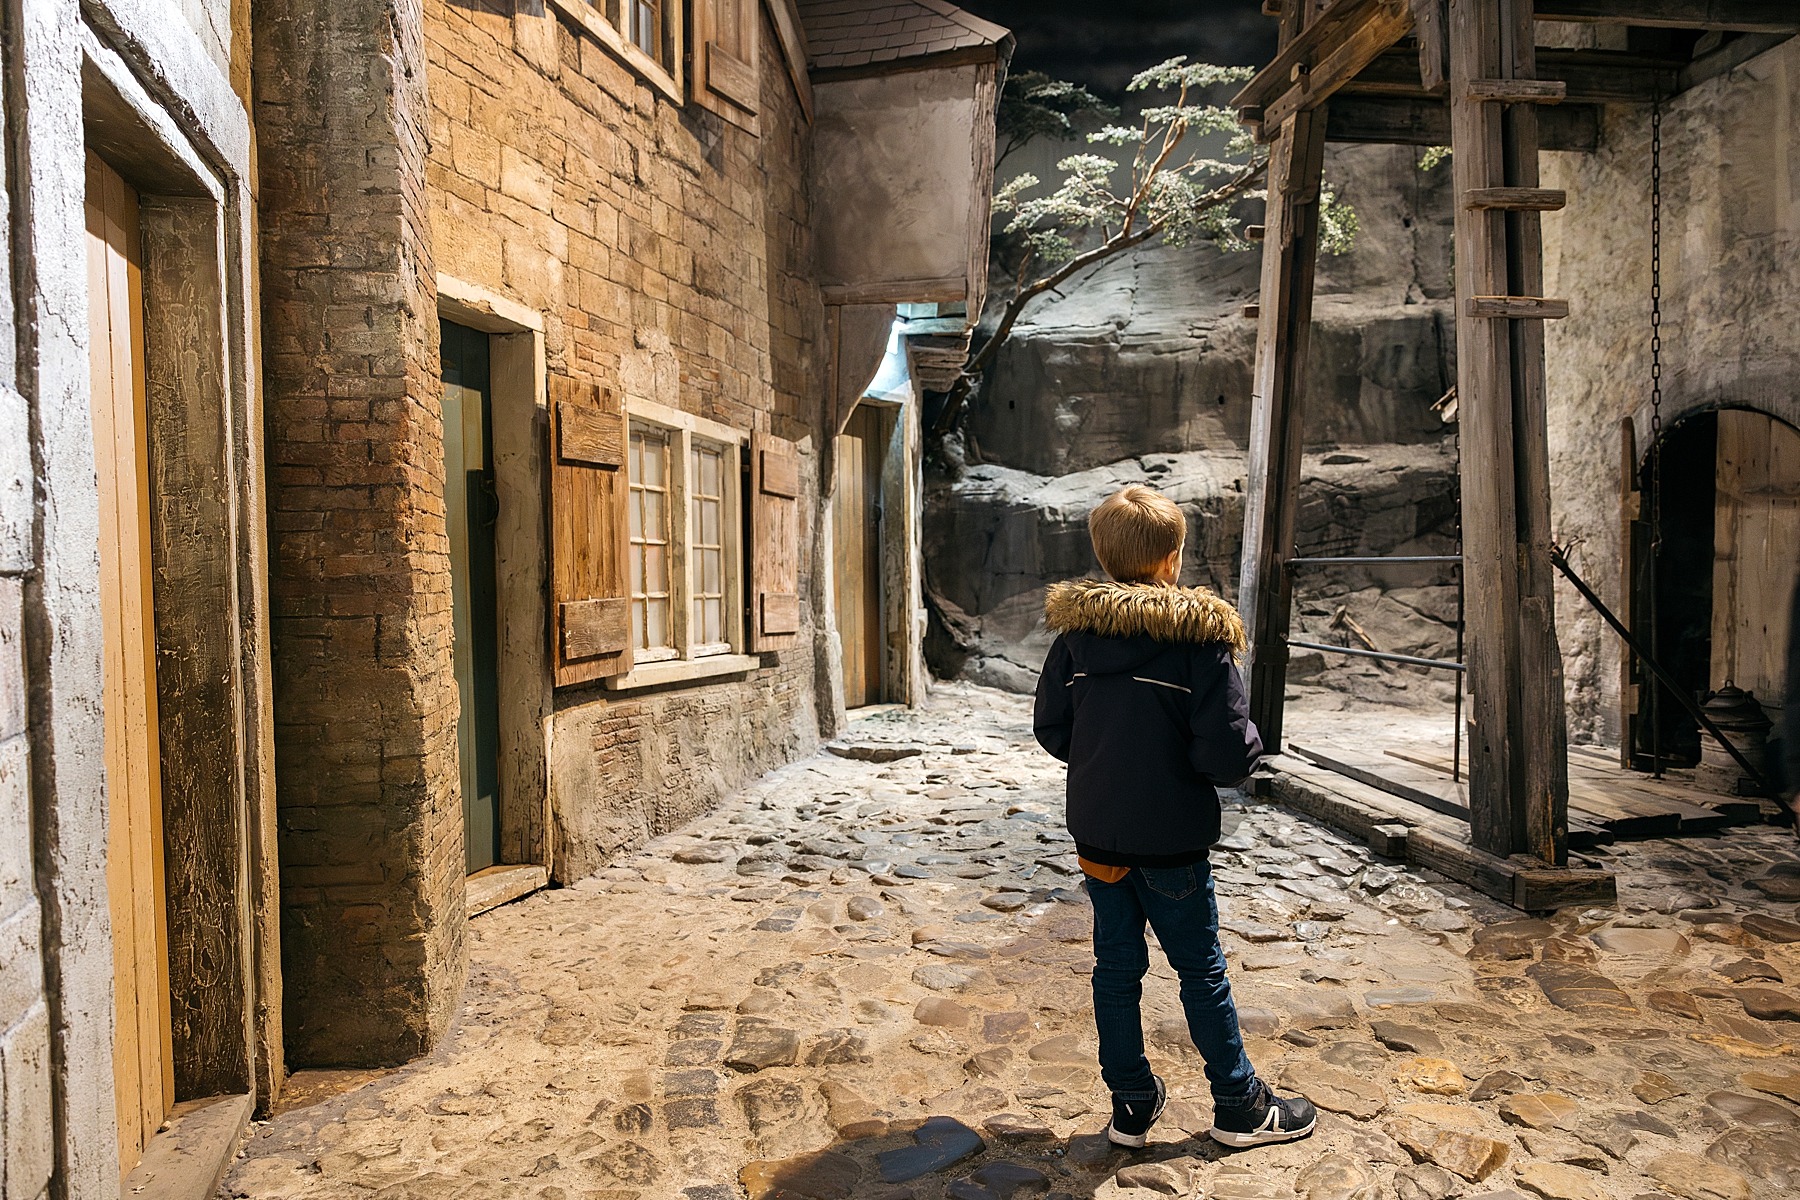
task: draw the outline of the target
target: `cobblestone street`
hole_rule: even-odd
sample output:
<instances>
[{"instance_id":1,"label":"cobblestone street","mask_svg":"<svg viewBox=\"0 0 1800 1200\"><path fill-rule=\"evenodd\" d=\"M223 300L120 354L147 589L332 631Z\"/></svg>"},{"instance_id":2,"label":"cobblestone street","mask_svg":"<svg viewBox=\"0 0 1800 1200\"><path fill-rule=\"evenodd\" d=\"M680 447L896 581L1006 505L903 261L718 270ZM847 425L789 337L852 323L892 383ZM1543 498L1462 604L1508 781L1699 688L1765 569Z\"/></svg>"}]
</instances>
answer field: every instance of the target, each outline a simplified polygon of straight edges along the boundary
<instances>
[{"instance_id":1,"label":"cobblestone street","mask_svg":"<svg viewBox=\"0 0 1800 1200\"><path fill-rule=\"evenodd\" d=\"M1790 831L1758 826L1709 840L1619 846L1621 907L1529 920L1468 891L1381 863L1362 847L1277 807L1233 801L1215 863L1237 998L1259 1071L1322 1109L1317 1135L1289 1146L1230 1153L1204 1139L1210 1107L1168 969L1155 957L1145 1001L1153 1061L1171 1084L1171 1106L1144 1152L1109 1151L1088 1003L1089 913L1060 816L1061 767L1031 742L1027 699L945 684L923 710L864 716L824 755L780 770L596 877L495 910L471 923L471 975L459 1020L433 1055L390 1073L301 1073L274 1119L255 1125L223 1194L244 1197L537 1198L541 1200L902 1200L1179 1195L1241 1200L1423 1200L1517 1190L1554 1200L1749 1200L1800 1193L1800 872Z\"/></svg>"}]
</instances>

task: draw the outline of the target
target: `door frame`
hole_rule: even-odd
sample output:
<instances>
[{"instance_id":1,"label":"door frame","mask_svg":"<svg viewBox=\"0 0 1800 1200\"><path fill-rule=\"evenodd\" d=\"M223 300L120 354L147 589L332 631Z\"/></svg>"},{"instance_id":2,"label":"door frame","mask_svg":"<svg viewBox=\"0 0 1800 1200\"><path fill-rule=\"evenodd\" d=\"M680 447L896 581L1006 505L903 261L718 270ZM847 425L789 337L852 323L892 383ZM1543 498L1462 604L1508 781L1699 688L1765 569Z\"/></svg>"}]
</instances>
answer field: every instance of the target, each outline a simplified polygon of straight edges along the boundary
<instances>
[{"instance_id":1,"label":"door frame","mask_svg":"<svg viewBox=\"0 0 1800 1200\"><path fill-rule=\"evenodd\" d=\"M547 481L548 407L543 315L477 284L440 274L437 279L439 317L489 335L489 408L492 437L489 448L500 510L494 533L499 635L499 864L469 878L468 911L471 916L547 884L552 852L548 773L553 705L552 666L542 613L548 586Z\"/></svg>"}]
</instances>

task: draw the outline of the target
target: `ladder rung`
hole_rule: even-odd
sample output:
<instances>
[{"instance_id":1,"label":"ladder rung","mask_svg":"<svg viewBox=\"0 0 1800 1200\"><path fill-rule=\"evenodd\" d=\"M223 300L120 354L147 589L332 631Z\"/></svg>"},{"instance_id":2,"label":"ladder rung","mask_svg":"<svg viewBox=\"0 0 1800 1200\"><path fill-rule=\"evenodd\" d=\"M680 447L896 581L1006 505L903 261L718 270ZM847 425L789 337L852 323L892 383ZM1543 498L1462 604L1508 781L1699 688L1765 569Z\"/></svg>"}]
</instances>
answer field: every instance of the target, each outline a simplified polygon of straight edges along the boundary
<instances>
[{"instance_id":1,"label":"ladder rung","mask_svg":"<svg viewBox=\"0 0 1800 1200\"><path fill-rule=\"evenodd\" d=\"M1555 211L1563 209L1566 203L1566 192L1558 189L1512 187L1468 188L1464 193L1464 207L1473 210L1535 211Z\"/></svg>"},{"instance_id":2,"label":"ladder rung","mask_svg":"<svg viewBox=\"0 0 1800 1200\"><path fill-rule=\"evenodd\" d=\"M1472 318L1517 319L1559 319L1569 316L1569 304L1567 300L1516 296L1474 296L1469 299L1467 315Z\"/></svg>"},{"instance_id":3,"label":"ladder rung","mask_svg":"<svg viewBox=\"0 0 1800 1200\"><path fill-rule=\"evenodd\" d=\"M1476 79L1469 82L1467 90L1468 99L1478 102L1559 104L1567 97L1567 83L1559 80L1504 79Z\"/></svg>"},{"instance_id":4,"label":"ladder rung","mask_svg":"<svg viewBox=\"0 0 1800 1200\"><path fill-rule=\"evenodd\" d=\"M1241 316L1245 319L1260 319L1260 303L1251 302L1243 305L1241 309Z\"/></svg>"}]
</instances>

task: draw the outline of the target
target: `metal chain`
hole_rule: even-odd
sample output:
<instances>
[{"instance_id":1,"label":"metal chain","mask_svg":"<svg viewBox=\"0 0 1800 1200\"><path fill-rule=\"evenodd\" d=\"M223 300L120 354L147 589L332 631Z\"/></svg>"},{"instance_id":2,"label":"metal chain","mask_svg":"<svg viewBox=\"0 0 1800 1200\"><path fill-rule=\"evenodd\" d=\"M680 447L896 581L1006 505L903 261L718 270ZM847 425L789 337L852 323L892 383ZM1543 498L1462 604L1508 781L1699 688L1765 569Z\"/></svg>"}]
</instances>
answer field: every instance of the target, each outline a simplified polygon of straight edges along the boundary
<instances>
[{"instance_id":1,"label":"metal chain","mask_svg":"<svg viewBox=\"0 0 1800 1200\"><path fill-rule=\"evenodd\" d=\"M1651 657L1660 662L1659 625L1657 598L1663 541L1662 516L1662 335L1662 293L1661 270L1662 217L1661 171L1662 117L1660 95L1653 96L1651 119L1651 358L1651 410L1650 433L1651 501L1648 606L1650 610L1649 644ZM1652 753L1654 775L1661 779L1664 768L1661 742L1660 681L1649 680Z\"/></svg>"}]
</instances>

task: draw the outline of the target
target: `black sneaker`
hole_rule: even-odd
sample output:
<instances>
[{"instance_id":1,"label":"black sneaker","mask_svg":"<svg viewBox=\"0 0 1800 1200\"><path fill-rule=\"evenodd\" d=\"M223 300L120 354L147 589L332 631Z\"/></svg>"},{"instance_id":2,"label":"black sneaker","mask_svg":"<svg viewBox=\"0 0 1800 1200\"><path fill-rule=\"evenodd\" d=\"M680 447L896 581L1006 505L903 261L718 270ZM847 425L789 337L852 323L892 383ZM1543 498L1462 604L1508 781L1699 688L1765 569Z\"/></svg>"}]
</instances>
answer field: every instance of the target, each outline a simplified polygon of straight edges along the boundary
<instances>
[{"instance_id":1,"label":"black sneaker","mask_svg":"<svg viewBox=\"0 0 1800 1200\"><path fill-rule=\"evenodd\" d=\"M1226 1146L1241 1148L1297 1140L1313 1133L1317 1115L1312 1104L1304 1098L1280 1098L1258 1078L1253 1082L1251 1094L1242 1105L1229 1107L1215 1104L1214 1123L1209 1133L1214 1140Z\"/></svg>"},{"instance_id":2,"label":"black sneaker","mask_svg":"<svg viewBox=\"0 0 1800 1200\"><path fill-rule=\"evenodd\" d=\"M1113 1095L1113 1117L1106 1131L1109 1141L1116 1145L1129 1148L1141 1148L1146 1144L1148 1132L1163 1111L1167 1100L1166 1086L1161 1078L1153 1075L1155 1090L1154 1096L1128 1099L1119 1094Z\"/></svg>"}]
</instances>

